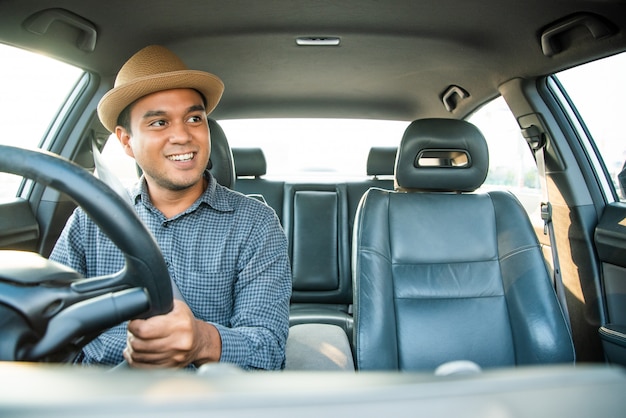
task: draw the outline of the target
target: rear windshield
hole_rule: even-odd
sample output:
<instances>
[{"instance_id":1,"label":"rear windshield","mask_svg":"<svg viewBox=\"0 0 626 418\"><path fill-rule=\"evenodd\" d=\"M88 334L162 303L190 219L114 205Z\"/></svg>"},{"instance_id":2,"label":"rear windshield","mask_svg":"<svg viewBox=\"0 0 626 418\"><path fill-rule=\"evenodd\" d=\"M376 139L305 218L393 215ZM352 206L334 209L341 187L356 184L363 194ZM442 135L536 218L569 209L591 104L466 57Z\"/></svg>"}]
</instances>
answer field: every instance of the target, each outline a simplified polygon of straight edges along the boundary
<instances>
[{"instance_id":1,"label":"rear windshield","mask_svg":"<svg viewBox=\"0 0 626 418\"><path fill-rule=\"evenodd\" d=\"M231 148L259 147L263 149L267 163L267 177L286 178L317 178L344 179L352 177L362 177L366 175L366 163L370 148L376 146L398 146L408 122L404 121L328 119L249 119L245 120L224 120L218 121L224 130Z\"/></svg>"}]
</instances>

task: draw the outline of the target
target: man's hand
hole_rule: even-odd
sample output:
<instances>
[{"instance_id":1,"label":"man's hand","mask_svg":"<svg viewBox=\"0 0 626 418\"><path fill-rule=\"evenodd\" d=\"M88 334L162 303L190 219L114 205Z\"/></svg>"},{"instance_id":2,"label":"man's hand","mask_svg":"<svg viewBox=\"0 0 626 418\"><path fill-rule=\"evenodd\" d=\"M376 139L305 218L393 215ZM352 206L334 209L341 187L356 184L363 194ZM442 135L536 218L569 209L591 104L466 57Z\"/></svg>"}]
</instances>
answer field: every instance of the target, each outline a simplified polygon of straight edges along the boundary
<instances>
[{"instance_id":1,"label":"man's hand","mask_svg":"<svg viewBox=\"0 0 626 418\"><path fill-rule=\"evenodd\" d=\"M134 320L129 322L127 342L123 355L131 367L142 368L167 367L184 367L191 363L198 365L213 361L219 361L221 352L221 341L218 330L212 325L195 318L189 307L184 302L175 299L173 310L167 314L155 316L145 320Z\"/></svg>"}]
</instances>

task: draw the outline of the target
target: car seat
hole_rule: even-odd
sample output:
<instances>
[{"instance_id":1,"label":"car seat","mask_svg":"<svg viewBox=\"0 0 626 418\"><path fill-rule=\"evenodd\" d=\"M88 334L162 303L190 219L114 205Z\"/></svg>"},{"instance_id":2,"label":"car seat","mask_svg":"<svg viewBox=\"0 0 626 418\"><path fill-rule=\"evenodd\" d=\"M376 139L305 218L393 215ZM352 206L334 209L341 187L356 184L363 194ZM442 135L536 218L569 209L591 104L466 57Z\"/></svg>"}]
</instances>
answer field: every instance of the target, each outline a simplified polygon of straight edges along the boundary
<instances>
[{"instance_id":1,"label":"car seat","mask_svg":"<svg viewBox=\"0 0 626 418\"><path fill-rule=\"evenodd\" d=\"M468 122L450 119L425 119L412 122L406 130L399 148L395 170L396 190L370 189L361 200L355 220L353 248L354 330L353 343L357 370L408 370L433 371L446 362L471 361L484 368L551 363L572 363L575 357L571 336L555 294L537 238L524 209L514 196L507 191L474 192L485 180L489 166L487 144L479 130Z\"/></svg>"},{"instance_id":2,"label":"car seat","mask_svg":"<svg viewBox=\"0 0 626 418\"><path fill-rule=\"evenodd\" d=\"M235 167L232 152L227 140L224 132L220 125L214 120L209 118L208 120L211 142L211 150L209 163L207 168L218 183L230 189L234 189L236 180Z\"/></svg>"}]
</instances>

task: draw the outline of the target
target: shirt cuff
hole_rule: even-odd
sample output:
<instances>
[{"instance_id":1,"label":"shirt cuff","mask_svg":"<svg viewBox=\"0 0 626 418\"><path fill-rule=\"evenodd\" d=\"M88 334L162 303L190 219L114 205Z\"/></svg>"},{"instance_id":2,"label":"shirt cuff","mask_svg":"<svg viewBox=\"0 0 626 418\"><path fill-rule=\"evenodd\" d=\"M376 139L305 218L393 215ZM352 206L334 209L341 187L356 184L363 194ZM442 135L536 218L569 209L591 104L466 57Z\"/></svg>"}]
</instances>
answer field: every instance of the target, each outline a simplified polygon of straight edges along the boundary
<instances>
[{"instance_id":1,"label":"shirt cuff","mask_svg":"<svg viewBox=\"0 0 626 418\"><path fill-rule=\"evenodd\" d=\"M247 370L248 366L249 350L247 349L249 342L246 337L239 332L219 324L212 323L219 332L221 340L221 349L220 362L235 364Z\"/></svg>"}]
</instances>

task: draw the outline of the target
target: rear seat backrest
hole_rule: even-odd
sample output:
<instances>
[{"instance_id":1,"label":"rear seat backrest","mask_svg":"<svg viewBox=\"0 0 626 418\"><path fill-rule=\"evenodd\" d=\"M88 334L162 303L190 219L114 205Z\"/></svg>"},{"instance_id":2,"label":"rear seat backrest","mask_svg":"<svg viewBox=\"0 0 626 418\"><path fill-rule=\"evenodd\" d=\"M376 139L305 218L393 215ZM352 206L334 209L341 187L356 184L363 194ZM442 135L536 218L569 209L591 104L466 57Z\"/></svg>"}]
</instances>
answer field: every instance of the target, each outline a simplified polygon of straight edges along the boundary
<instances>
[{"instance_id":1,"label":"rear seat backrest","mask_svg":"<svg viewBox=\"0 0 626 418\"><path fill-rule=\"evenodd\" d=\"M267 168L266 161L263 151L259 148L232 148L232 151L237 179L235 186L235 190L247 195L262 195L266 203L274 209L279 219L282 223L283 195L283 188L284 182L280 181L273 181L262 178L266 173Z\"/></svg>"},{"instance_id":2,"label":"rear seat backrest","mask_svg":"<svg viewBox=\"0 0 626 418\"><path fill-rule=\"evenodd\" d=\"M284 227L289 243L289 254L292 265L293 284L290 315L290 325L318 323L336 325L342 328L350 340L352 336L352 317L351 313L352 289L349 244L347 192L345 184L297 184L286 183L284 197Z\"/></svg>"},{"instance_id":3,"label":"rear seat backrest","mask_svg":"<svg viewBox=\"0 0 626 418\"><path fill-rule=\"evenodd\" d=\"M351 245L352 227L357 206L363 194L371 187L393 189L393 174L395 162L396 148L372 148L368 157L367 174L372 177L362 181L335 183L287 183L262 179L266 172L266 163L262 150L258 148L232 148L237 175L236 190L248 195L262 195L268 204L273 207L281 220L288 239L293 278L292 301L290 320L291 325L314 323L334 324L342 327L351 340L352 334L352 316Z\"/></svg>"},{"instance_id":4,"label":"rear seat backrest","mask_svg":"<svg viewBox=\"0 0 626 418\"><path fill-rule=\"evenodd\" d=\"M342 184L294 184L286 183L285 188L284 226L290 245L290 257L292 262L293 282L292 302L296 303L300 302L347 305L351 302L350 264L348 246L349 242L347 196L346 186Z\"/></svg>"}]
</instances>

